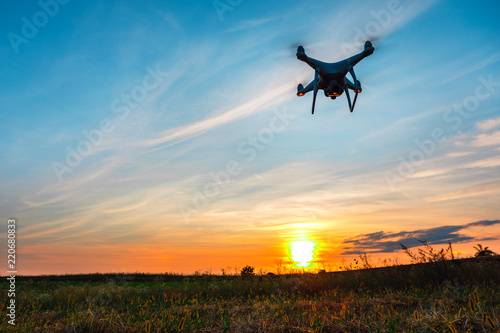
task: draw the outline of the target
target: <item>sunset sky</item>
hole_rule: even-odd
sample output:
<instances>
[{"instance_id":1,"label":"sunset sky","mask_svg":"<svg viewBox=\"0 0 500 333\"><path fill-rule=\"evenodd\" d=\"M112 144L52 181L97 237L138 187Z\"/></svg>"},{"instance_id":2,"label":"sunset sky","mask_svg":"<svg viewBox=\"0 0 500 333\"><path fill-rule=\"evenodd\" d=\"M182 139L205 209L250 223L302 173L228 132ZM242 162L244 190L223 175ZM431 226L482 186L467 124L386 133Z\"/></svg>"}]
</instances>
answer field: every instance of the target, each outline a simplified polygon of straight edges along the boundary
<instances>
[{"instance_id":1,"label":"sunset sky","mask_svg":"<svg viewBox=\"0 0 500 333\"><path fill-rule=\"evenodd\" d=\"M471 256L478 242L500 253L500 2L455 1L281 1L213 0L203 1L40 1L4 3L1 16L0 143L0 253L6 258L7 219L17 218L17 266L19 275L103 272L220 272L221 268L250 266L274 272L276 260L290 260L293 241L314 243L315 265L336 268L343 259L348 262L364 251L376 264L379 258L404 258L399 242L413 248L423 239L442 249L450 240L458 256ZM307 55L331 63L360 52L365 39L374 39L375 52L354 68L364 88L351 115L344 95L333 101L319 93L314 116L310 114L312 95L296 97L297 83L307 84L313 79L313 70L294 56L298 45L304 45ZM2 260L0 275L6 275L6 260Z\"/></svg>"}]
</instances>

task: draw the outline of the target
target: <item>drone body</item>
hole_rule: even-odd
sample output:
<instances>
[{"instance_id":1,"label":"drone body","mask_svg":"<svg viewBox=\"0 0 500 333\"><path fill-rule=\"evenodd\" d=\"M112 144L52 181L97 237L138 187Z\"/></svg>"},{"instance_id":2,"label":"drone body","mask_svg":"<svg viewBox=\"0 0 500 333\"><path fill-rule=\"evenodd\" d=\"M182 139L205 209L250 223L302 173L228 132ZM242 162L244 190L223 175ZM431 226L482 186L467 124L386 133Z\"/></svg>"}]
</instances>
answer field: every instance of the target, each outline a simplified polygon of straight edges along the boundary
<instances>
[{"instance_id":1,"label":"drone body","mask_svg":"<svg viewBox=\"0 0 500 333\"><path fill-rule=\"evenodd\" d=\"M354 108L358 94L362 91L360 82L356 78L353 67L360 61L374 52L374 48L371 42L367 41L364 46L364 50L358 54L339 62L331 63L322 62L307 56L303 47L299 46L297 50L297 59L305 62L315 70L315 77L313 81L304 88L302 84L298 84L297 95L302 96L308 92L313 90L313 94L312 114L314 114L314 110L317 92L320 89L324 90L325 96L334 99L345 92L347 97L350 110L352 112ZM352 105L348 89L355 91L355 96ZM353 82L346 78L347 73L351 74Z\"/></svg>"}]
</instances>

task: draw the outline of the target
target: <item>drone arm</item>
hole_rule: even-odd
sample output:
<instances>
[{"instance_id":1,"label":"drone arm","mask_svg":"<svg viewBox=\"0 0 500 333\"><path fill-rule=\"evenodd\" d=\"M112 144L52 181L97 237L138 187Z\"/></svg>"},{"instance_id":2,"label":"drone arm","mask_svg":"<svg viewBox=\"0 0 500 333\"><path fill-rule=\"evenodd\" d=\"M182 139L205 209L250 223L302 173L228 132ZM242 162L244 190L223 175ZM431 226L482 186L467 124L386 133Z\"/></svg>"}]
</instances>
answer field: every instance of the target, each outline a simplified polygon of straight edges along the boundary
<instances>
[{"instance_id":1,"label":"drone arm","mask_svg":"<svg viewBox=\"0 0 500 333\"><path fill-rule=\"evenodd\" d=\"M365 53L363 52L360 53L349 58L343 61L348 64L348 66L352 68L354 66L360 61L368 55L363 54Z\"/></svg>"},{"instance_id":2,"label":"drone arm","mask_svg":"<svg viewBox=\"0 0 500 333\"><path fill-rule=\"evenodd\" d=\"M350 66L349 72L351 75L353 79L354 83L358 82L357 81L356 76L354 70L352 66Z\"/></svg>"},{"instance_id":3,"label":"drone arm","mask_svg":"<svg viewBox=\"0 0 500 333\"><path fill-rule=\"evenodd\" d=\"M348 88L354 91L356 91L357 90L355 85L347 78L345 78L345 83Z\"/></svg>"},{"instance_id":4,"label":"drone arm","mask_svg":"<svg viewBox=\"0 0 500 333\"><path fill-rule=\"evenodd\" d=\"M297 92L298 97L299 96L302 96L311 91L313 91L314 87L314 80L313 80L304 88L300 89L300 86Z\"/></svg>"},{"instance_id":5,"label":"drone arm","mask_svg":"<svg viewBox=\"0 0 500 333\"><path fill-rule=\"evenodd\" d=\"M298 60L300 60L306 63L315 70L324 66L326 64L318 60L307 56L303 47L299 45L296 56Z\"/></svg>"},{"instance_id":6,"label":"drone arm","mask_svg":"<svg viewBox=\"0 0 500 333\"><path fill-rule=\"evenodd\" d=\"M360 93L362 89L361 90L361 85L359 81L357 79L353 68L352 67L348 70L351 75L353 79L354 83L353 83L347 78L345 78L345 82L348 87L357 93Z\"/></svg>"},{"instance_id":7,"label":"drone arm","mask_svg":"<svg viewBox=\"0 0 500 333\"><path fill-rule=\"evenodd\" d=\"M343 61L351 68L357 64L360 61L366 57L374 53L374 49L370 42L366 42L368 43L365 43L365 49L361 52Z\"/></svg>"}]
</instances>

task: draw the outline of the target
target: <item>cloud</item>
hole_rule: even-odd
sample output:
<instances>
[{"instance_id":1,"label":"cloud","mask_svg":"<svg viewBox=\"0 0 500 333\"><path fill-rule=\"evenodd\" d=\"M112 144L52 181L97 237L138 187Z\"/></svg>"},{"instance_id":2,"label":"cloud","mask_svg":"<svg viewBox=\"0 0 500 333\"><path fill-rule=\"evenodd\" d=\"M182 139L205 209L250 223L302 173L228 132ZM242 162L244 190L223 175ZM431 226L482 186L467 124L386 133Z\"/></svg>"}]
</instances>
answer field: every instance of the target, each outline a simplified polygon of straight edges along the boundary
<instances>
[{"instance_id":1,"label":"cloud","mask_svg":"<svg viewBox=\"0 0 500 333\"><path fill-rule=\"evenodd\" d=\"M462 133L462 132L450 137L442 144L444 147L440 148L425 162L430 166L426 169L418 170L408 178L417 179L432 177L449 177L456 176L456 171L465 172L482 172L478 169L487 169L483 172L490 172L489 168L497 168L500 164L500 155L498 155L498 147L500 144L500 130L493 131L489 133L483 133L494 128L500 124L500 118L492 118L476 124L475 129ZM454 145L454 147L450 147L454 151L445 153L445 146Z\"/></svg>"},{"instance_id":2,"label":"cloud","mask_svg":"<svg viewBox=\"0 0 500 333\"><path fill-rule=\"evenodd\" d=\"M498 156L494 156L487 158L475 161L467 164L463 166L464 169L475 168L486 168L495 167L500 165L500 155L496 155Z\"/></svg>"},{"instance_id":3,"label":"cloud","mask_svg":"<svg viewBox=\"0 0 500 333\"><path fill-rule=\"evenodd\" d=\"M436 114L440 114L449 108L446 106L440 106L435 108L431 109L415 114L402 118L402 117L385 127L379 130L370 132L362 138L367 141L373 140L376 137L385 135L395 130L400 129L404 129L410 126L418 121L432 116ZM394 88L398 88L402 85L398 84L394 84Z\"/></svg>"},{"instance_id":4,"label":"cloud","mask_svg":"<svg viewBox=\"0 0 500 333\"><path fill-rule=\"evenodd\" d=\"M289 85L280 85L268 93L264 94L257 98L253 97L248 101L220 115L216 116L197 122L164 131L161 136L153 139L144 140L136 143L135 146L146 147L154 147L163 144L162 148L164 148L181 142L200 135L219 127L246 117L254 113L262 110L264 106L269 107L277 104L282 101L281 96L286 96L286 92L291 89Z\"/></svg>"},{"instance_id":5,"label":"cloud","mask_svg":"<svg viewBox=\"0 0 500 333\"><path fill-rule=\"evenodd\" d=\"M500 179L495 181L489 181L478 184L473 185L461 190L453 192L435 196L429 197L426 201L432 202L450 200L463 198L468 197L488 194L489 193L498 192L500 188Z\"/></svg>"},{"instance_id":6,"label":"cloud","mask_svg":"<svg viewBox=\"0 0 500 333\"><path fill-rule=\"evenodd\" d=\"M497 52L488 57L485 57L485 54L489 54L492 52L490 48L485 48L481 50L478 50L463 57L442 67L441 75L448 76L442 83L448 83L456 80L468 74L473 73L499 61L500 61L500 52ZM453 75L449 75L449 73L454 73Z\"/></svg>"},{"instance_id":7,"label":"cloud","mask_svg":"<svg viewBox=\"0 0 500 333\"><path fill-rule=\"evenodd\" d=\"M473 222L466 225L468 226L487 226L494 225L500 223L499 220L483 220L475 222Z\"/></svg>"},{"instance_id":8,"label":"cloud","mask_svg":"<svg viewBox=\"0 0 500 333\"><path fill-rule=\"evenodd\" d=\"M410 176L410 178L421 178L437 176L449 173L449 172L453 171L453 169L447 168L440 168L438 169L431 169L420 171L417 172Z\"/></svg>"},{"instance_id":9,"label":"cloud","mask_svg":"<svg viewBox=\"0 0 500 333\"><path fill-rule=\"evenodd\" d=\"M446 154L447 157L452 157L450 158L459 157L468 156L474 153L470 152L453 152L451 153Z\"/></svg>"},{"instance_id":10,"label":"cloud","mask_svg":"<svg viewBox=\"0 0 500 333\"><path fill-rule=\"evenodd\" d=\"M234 32L257 27L273 20L275 20L271 18L265 18L261 19L252 19L246 20L242 22L233 28L228 29L222 32Z\"/></svg>"},{"instance_id":11,"label":"cloud","mask_svg":"<svg viewBox=\"0 0 500 333\"><path fill-rule=\"evenodd\" d=\"M401 243L409 248L421 245L420 241L427 241L432 244L441 244L449 241L455 243L462 243L474 240L474 237L468 236L461 233L462 230L472 227L479 226L490 226L500 224L500 220L482 220L463 225L447 226L411 231L405 231L394 233L386 233L382 231L367 234L363 234L344 240L344 247L343 255L347 255L364 253L378 253L393 252L401 250Z\"/></svg>"},{"instance_id":12,"label":"cloud","mask_svg":"<svg viewBox=\"0 0 500 333\"><path fill-rule=\"evenodd\" d=\"M493 145L500 145L500 131L496 131L490 134L481 134L477 135L471 144L471 146L478 147L488 146Z\"/></svg>"},{"instance_id":13,"label":"cloud","mask_svg":"<svg viewBox=\"0 0 500 333\"><path fill-rule=\"evenodd\" d=\"M177 18L173 12L166 12L158 11L158 14L176 30L182 30L182 27Z\"/></svg>"},{"instance_id":14,"label":"cloud","mask_svg":"<svg viewBox=\"0 0 500 333\"><path fill-rule=\"evenodd\" d=\"M500 145L500 130L496 129L500 126L500 117L492 118L477 122L475 125L475 130L464 133L459 133L454 137L456 146L465 146L477 148L478 147L496 146Z\"/></svg>"},{"instance_id":15,"label":"cloud","mask_svg":"<svg viewBox=\"0 0 500 333\"><path fill-rule=\"evenodd\" d=\"M476 127L480 130L482 131L486 131L494 129L500 127L500 117L496 117L498 118L493 118L489 119L476 123Z\"/></svg>"}]
</instances>

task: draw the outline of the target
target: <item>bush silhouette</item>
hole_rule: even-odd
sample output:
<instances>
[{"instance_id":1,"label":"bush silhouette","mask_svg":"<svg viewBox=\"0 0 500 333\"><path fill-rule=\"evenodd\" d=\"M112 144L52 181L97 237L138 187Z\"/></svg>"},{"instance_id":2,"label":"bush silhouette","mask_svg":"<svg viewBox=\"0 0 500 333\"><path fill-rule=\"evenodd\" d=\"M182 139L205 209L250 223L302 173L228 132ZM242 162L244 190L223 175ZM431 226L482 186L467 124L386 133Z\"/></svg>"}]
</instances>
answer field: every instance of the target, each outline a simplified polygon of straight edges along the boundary
<instances>
[{"instance_id":1,"label":"bush silhouette","mask_svg":"<svg viewBox=\"0 0 500 333\"><path fill-rule=\"evenodd\" d=\"M451 242L448 242L449 245L447 249L442 249L438 251L431 247L425 239L424 241L418 240L424 247L418 249L418 254L412 253L405 245L401 244L400 245L405 253L410 257L413 262L418 263L441 262L452 259L451 260L455 259L452 248Z\"/></svg>"},{"instance_id":2,"label":"bush silhouette","mask_svg":"<svg viewBox=\"0 0 500 333\"><path fill-rule=\"evenodd\" d=\"M245 278L251 277L255 275L254 271L254 267L247 265L241 269L241 275L244 279Z\"/></svg>"}]
</instances>

